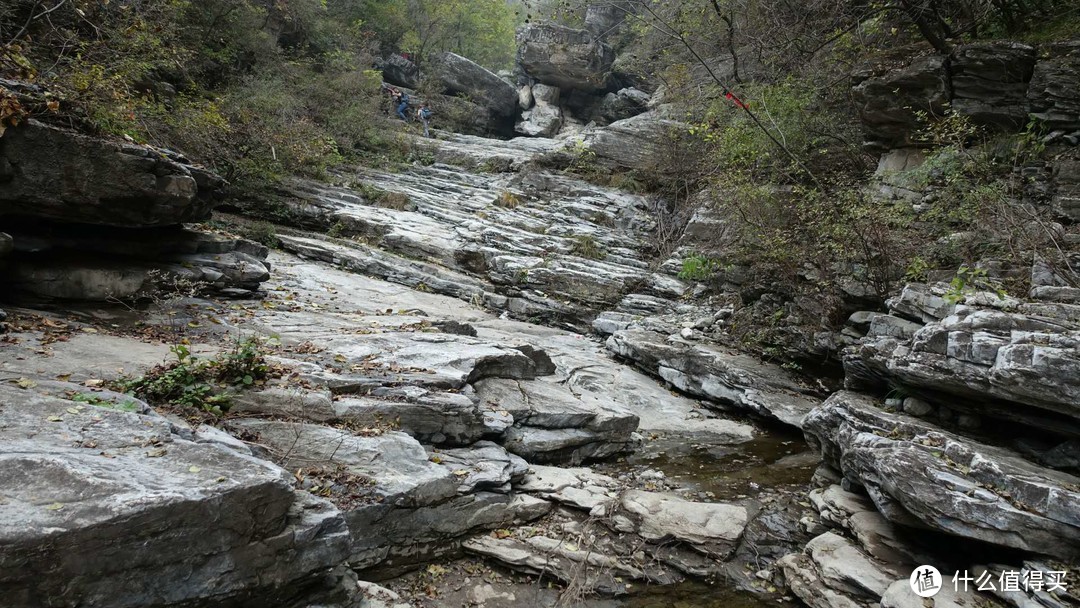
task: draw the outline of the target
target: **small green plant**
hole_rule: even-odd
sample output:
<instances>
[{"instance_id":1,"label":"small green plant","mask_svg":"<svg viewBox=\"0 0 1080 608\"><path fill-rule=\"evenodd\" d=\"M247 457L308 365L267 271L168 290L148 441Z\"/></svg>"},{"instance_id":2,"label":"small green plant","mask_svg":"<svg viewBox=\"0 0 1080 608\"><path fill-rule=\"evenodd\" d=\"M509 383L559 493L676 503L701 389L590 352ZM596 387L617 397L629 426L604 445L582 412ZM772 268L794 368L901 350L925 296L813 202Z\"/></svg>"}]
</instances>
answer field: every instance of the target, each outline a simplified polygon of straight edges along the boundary
<instances>
[{"instance_id":1,"label":"small green plant","mask_svg":"<svg viewBox=\"0 0 1080 608\"><path fill-rule=\"evenodd\" d=\"M984 130L973 122L968 116L954 112L949 107L940 115L932 114L924 110L919 110L914 113L916 120L920 125L920 129L915 135L920 142L942 146L953 146L961 148L983 136Z\"/></svg>"},{"instance_id":2,"label":"small green plant","mask_svg":"<svg viewBox=\"0 0 1080 608\"><path fill-rule=\"evenodd\" d=\"M595 260L603 259L606 255L602 248L597 242L593 236L587 234L575 237L574 242L571 248L571 253L580 257Z\"/></svg>"},{"instance_id":3,"label":"small green plant","mask_svg":"<svg viewBox=\"0 0 1080 608\"><path fill-rule=\"evenodd\" d=\"M175 355L176 361L155 367L141 377L119 383L119 389L156 405L173 406L221 417L229 408L236 392L262 382L269 376L270 367L265 358L259 338L249 338L235 343L232 349L215 358L201 358L193 354L185 344L174 344L169 351Z\"/></svg>"},{"instance_id":4,"label":"small green plant","mask_svg":"<svg viewBox=\"0 0 1080 608\"><path fill-rule=\"evenodd\" d=\"M346 227L344 223L340 221L338 221L330 227L327 231L327 236L335 238L340 238L345 235Z\"/></svg>"},{"instance_id":5,"label":"small green plant","mask_svg":"<svg viewBox=\"0 0 1080 608\"><path fill-rule=\"evenodd\" d=\"M924 281L928 278L928 273L931 268L931 263L921 256L916 255L910 261L905 271L904 278L907 281L919 282Z\"/></svg>"},{"instance_id":6,"label":"small green plant","mask_svg":"<svg viewBox=\"0 0 1080 608\"><path fill-rule=\"evenodd\" d=\"M1008 295L999 282L988 277L986 270L981 268L973 268L963 265L958 269L956 274L950 283L949 289L943 297L949 304L955 304L965 299L968 293L975 291L989 291L995 293L999 299L1004 299Z\"/></svg>"},{"instance_id":7,"label":"small green plant","mask_svg":"<svg viewBox=\"0 0 1080 608\"><path fill-rule=\"evenodd\" d=\"M579 139L572 146L568 146L566 150L570 157L570 161L567 171L588 177L595 176L600 172L600 168L597 163L597 154L585 143L584 139Z\"/></svg>"},{"instance_id":8,"label":"small green plant","mask_svg":"<svg viewBox=\"0 0 1080 608\"><path fill-rule=\"evenodd\" d=\"M678 278L685 280L704 281L710 278L718 271L722 268L721 261L699 254L695 254L684 259L682 265L682 270L677 274Z\"/></svg>"}]
</instances>

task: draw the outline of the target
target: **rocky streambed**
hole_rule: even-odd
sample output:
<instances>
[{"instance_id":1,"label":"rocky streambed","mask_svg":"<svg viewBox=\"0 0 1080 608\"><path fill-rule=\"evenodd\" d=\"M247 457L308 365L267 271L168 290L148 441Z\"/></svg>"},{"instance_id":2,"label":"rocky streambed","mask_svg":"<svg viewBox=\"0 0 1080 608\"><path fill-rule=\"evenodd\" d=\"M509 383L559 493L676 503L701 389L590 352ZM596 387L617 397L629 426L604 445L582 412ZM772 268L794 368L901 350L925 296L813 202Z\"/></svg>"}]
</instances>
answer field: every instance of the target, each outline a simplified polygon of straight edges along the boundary
<instances>
[{"instance_id":1,"label":"rocky streambed","mask_svg":"<svg viewBox=\"0 0 1080 608\"><path fill-rule=\"evenodd\" d=\"M5 576L18 604L32 605L40 594L96 599L103 605L175 604L184 595L229 603L248 593L281 601L319 589L326 571L343 562L366 578L383 579L413 569L451 572L465 555L482 556L490 563L562 585L579 585L584 595L617 593L694 578L726 579L725 562L739 563L761 549L743 537L750 526L792 534L791 492L805 487L813 461L797 439L777 440L757 426L718 417L700 403L673 393L650 378L610 358L600 342L577 334L505 319L456 299L397 286L284 254L270 256L274 274L261 301L186 300L154 312L140 330L178 331L208 357L242 335L274 336L269 353L286 375L239 396L227 419L215 428L99 388L101 379L144 370L168 358L168 345L138 336L126 310L82 306L63 313L14 309L4 348L5 500L8 546L4 556L22 565ZM782 460L791 459L788 477L760 485L744 473ZM631 457L592 468L570 466L621 453ZM24 575L33 569L55 572L27 589ZM51 588L60 572L72 572L62 589ZM142 556L146 569L124 564ZM66 551L87 557L61 560ZM160 586L144 585L152 572ZM204 586L213 571L217 587Z\"/></svg>"}]
</instances>

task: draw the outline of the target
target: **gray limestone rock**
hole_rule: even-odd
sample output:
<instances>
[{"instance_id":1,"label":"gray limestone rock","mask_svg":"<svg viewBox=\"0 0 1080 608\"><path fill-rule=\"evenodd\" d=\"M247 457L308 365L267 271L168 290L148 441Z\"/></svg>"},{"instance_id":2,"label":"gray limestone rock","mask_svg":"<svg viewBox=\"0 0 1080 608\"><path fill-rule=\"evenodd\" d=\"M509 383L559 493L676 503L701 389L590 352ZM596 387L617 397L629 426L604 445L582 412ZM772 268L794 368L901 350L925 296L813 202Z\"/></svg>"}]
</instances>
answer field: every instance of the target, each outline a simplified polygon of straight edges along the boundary
<instances>
[{"instance_id":1,"label":"gray limestone rock","mask_svg":"<svg viewBox=\"0 0 1080 608\"><path fill-rule=\"evenodd\" d=\"M554 24L532 24L521 28L517 35L518 50L517 61L525 73L541 83L571 89L593 92L607 88L610 71L615 59L614 50L588 30L577 30Z\"/></svg>"},{"instance_id":2,"label":"gray limestone rock","mask_svg":"<svg viewBox=\"0 0 1080 608\"><path fill-rule=\"evenodd\" d=\"M485 68L466 58L451 52L445 52L434 58L431 69L447 92L464 95L476 103L486 108L497 116L508 117L515 115L518 110L518 92L513 86Z\"/></svg>"},{"instance_id":3,"label":"gray limestone rock","mask_svg":"<svg viewBox=\"0 0 1080 608\"><path fill-rule=\"evenodd\" d=\"M221 178L184 162L182 158L147 146L118 143L90 137L30 120L18 127L9 129L0 141L0 199L4 206L4 214L105 226L141 227L164 226L206 219L214 205L213 194L224 183ZM56 167L64 167L65 178L56 179Z\"/></svg>"},{"instance_id":4,"label":"gray limestone rock","mask_svg":"<svg viewBox=\"0 0 1080 608\"><path fill-rule=\"evenodd\" d=\"M1049 129L1080 130L1080 60L1080 42L1073 40L1049 45L1045 51L1047 56L1040 59L1037 63L1028 90L1028 96L1031 106L1032 115L1040 120Z\"/></svg>"},{"instance_id":5,"label":"gray limestone rock","mask_svg":"<svg viewBox=\"0 0 1080 608\"><path fill-rule=\"evenodd\" d=\"M588 149L594 153L599 161L620 167L641 170L654 168L664 160L671 158L678 143L679 136L688 132L686 124L664 118L655 111L649 111L611 124L604 128L590 130L585 133L583 140Z\"/></svg>"},{"instance_id":6,"label":"gray limestone rock","mask_svg":"<svg viewBox=\"0 0 1080 608\"><path fill-rule=\"evenodd\" d=\"M958 46L953 52L950 63L951 82L953 91L952 107L954 111L970 117L977 123L1011 131L1024 126L1028 120L1029 105L1027 91L1036 63L1036 50L1028 45L1010 41L995 41Z\"/></svg>"},{"instance_id":7,"label":"gray limestone rock","mask_svg":"<svg viewBox=\"0 0 1080 608\"><path fill-rule=\"evenodd\" d=\"M420 71L414 62L400 55L395 53L377 63L377 68L381 70L385 81L395 85L412 89L417 89L420 84Z\"/></svg>"},{"instance_id":8,"label":"gray limestone rock","mask_svg":"<svg viewBox=\"0 0 1080 608\"><path fill-rule=\"evenodd\" d=\"M650 97L647 93L634 88L625 88L613 93L608 93L596 108L595 114L604 119L607 124L630 118L647 111Z\"/></svg>"},{"instance_id":9,"label":"gray limestone rock","mask_svg":"<svg viewBox=\"0 0 1080 608\"><path fill-rule=\"evenodd\" d=\"M807 546L803 554L790 554L777 562L783 572L788 586L802 601L813 608L856 608L878 602L893 582L905 574L871 558L858 549L850 540L829 531L813 539Z\"/></svg>"},{"instance_id":10,"label":"gray limestone rock","mask_svg":"<svg viewBox=\"0 0 1080 608\"><path fill-rule=\"evenodd\" d=\"M479 453L451 452L451 459L481 467L480 471L456 469L442 463L408 435L393 431L362 435L320 425L254 420L242 420L231 423L232 428L244 430L290 470L327 491L341 506L352 537L349 564L356 570L380 569L393 571L453 552L462 538L479 531L505 527L517 521L543 516L547 507L531 498L506 494L507 482L523 467L495 445L481 444Z\"/></svg>"},{"instance_id":11,"label":"gray limestone rock","mask_svg":"<svg viewBox=\"0 0 1080 608\"><path fill-rule=\"evenodd\" d=\"M533 462L564 462L578 464L586 460L603 458L624 450L630 445L632 433L638 428L638 417L628 410L616 406L589 393L576 395L558 383L544 381L524 382L512 380L492 379L476 383L477 395L482 405L509 412L515 423L502 440L507 449Z\"/></svg>"},{"instance_id":12,"label":"gray limestone rock","mask_svg":"<svg viewBox=\"0 0 1080 608\"><path fill-rule=\"evenodd\" d=\"M871 57L855 70L852 76L854 97L870 144L887 149L909 144L912 137L920 127L914 112L921 110L940 116L951 98L951 89L946 67L947 58L935 53L930 48L918 49L904 47Z\"/></svg>"},{"instance_id":13,"label":"gray limestone rock","mask_svg":"<svg viewBox=\"0 0 1080 608\"><path fill-rule=\"evenodd\" d=\"M877 409L870 398L842 391L834 395L805 419L804 430L808 439L822 451L824 462L843 472L844 477L866 488L875 505L888 519L899 524L924 526L946 533L993 544L1066 558L1075 558L1080 550L1080 478L1038 466L1004 449L988 446L941 430L927 422Z\"/></svg>"},{"instance_id":14,"label":"gray limestone rock","mask_svg":"<svg viewBox=\"0 0 1080 608\"><path fill-rule=\"evenodd\" d=\"M667 339L663 335L641 330L626 330L617 332L607 339L607 346L613 353L631 360L651 373L658 375L682 390L699 397L715 401L733 409L747 411L797 427L801 426L803 417L818 404L819 400L808 395L806 389L789 373L778 366L764 363L746 355L736 354L717 346Z\"/></svg>"},{"instance_id":15,"label":"gray limestone rock","mask_svg":"<svg viewBox=\"0 0 1080 608\"><path fill-rule=\"evenodd\" d=\"M845 368L860 376L872 375L921 390L945 393L961 398L954 406L962 408L965 400L978 403L978 414L999 418L1069 436L1080 436L1080 383L1080 325L1069 321L965 306L957 309L954 314L919 329L910 339L889 337L869 338L845 351Z\"/></svg>"},{"instance_id":16,"label":"gray limestone rock","mask_svg":"<svg viewBox=\"0 0 1080 608\"><path fill-rule=\"evenodd\" d=\"M151 605L216 605L244 599L287 600L318 586L322 574L339 563L348 555L348 534L341 513L329 503L291 488L291 476L281 468L213 443L197 444L174 436L165 420L48 397L4 384L0 388L0 433L3 442L0 515L0 590L9 606L70 606L84 604L132 608Z\"/></svg>"},{"instance_id":17,"label":"gray limestone rock","mask_svg":"<svg viewBox=\"0 0 1080 608\"><path fill-rule=\"evenodd\" d=\"M634 532L649 542L659 542L674 540L686 543L717 558L727 557L733 551L748 522L748 514L745 507L727 504L692 502L672 495L636 490L630 490L622 493L614 524L618 530Z\"/></svg>"}]
</instances>

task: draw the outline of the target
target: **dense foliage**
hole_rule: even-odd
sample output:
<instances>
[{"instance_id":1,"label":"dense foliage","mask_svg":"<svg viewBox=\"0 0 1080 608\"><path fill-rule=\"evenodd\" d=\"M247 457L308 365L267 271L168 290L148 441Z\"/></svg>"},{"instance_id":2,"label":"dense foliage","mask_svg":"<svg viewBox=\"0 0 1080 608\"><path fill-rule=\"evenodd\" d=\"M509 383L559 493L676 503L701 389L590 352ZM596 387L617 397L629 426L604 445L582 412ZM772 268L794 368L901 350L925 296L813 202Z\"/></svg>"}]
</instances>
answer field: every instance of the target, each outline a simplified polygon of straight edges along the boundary
<instances>
[{"instance_id":1,"label":"dense foliage","mask_svg":"<svg viewBox=\"0 0 1080 608\"><path fill-rule=\"evenodd\" d=\"M385 147L385 129L377 128L382 100L379 75L372 68L377 54L401 50L423 55L451 49L498 68L509 63L513 50L514 10L509 4L474 0L120 0L109 2L77 0L11 0L0 5L0 77L39 83L49 90L51 118L97 133L120 136L180 150L223 174L239 191L250 192L292 174L319 176L348 156Z\"/></svg>"},{"instance_id":2,"label":"dense foliage","mask_svg":"<svg viewBox=\"0 0 1080 608\"><path fill-rule=\"evenodd\" d=\"M354 2L339 2L333 10L344 22L358 22L373 32L384 50L405 53L421 65L430 57L438 52L449 51L465 56L493 70L511 68L515 52L514 31L521 17L514 4L499 0L358 0Z\"/></svg>"}]
</instances>

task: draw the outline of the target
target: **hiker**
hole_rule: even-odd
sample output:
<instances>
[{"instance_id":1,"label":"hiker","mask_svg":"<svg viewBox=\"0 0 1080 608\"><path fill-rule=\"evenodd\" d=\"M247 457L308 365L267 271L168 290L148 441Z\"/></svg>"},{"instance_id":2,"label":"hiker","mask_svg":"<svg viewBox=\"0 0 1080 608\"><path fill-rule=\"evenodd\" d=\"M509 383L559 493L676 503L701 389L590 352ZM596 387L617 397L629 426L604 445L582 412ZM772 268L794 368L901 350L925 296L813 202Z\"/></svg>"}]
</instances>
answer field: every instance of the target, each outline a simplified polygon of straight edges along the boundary
<instances>
[{"instance_id":1,"label":"hiker","mask_svg":"<svg viewBox=\"0 0 1080 608\"><path fill-rule=\"evenodd\" d=\"M409 97L404 91L396 90L395 100L397 107L396 112L399 118L403 121L409 121L405 113L409 106Z\"/></svg>"},{"instance_id":2,"label":"hiker","mask_svg":"<svg viewBox=\"0 0 1080 608\"><path fill-rule=\"evenodd\" d=\"M424 137L431 137L429 129L429 121L432 115L432 111L430 108L429 103L425 102L417 111L416 115L423 125L424 133Z\"/></svg>"}]
</instances>

